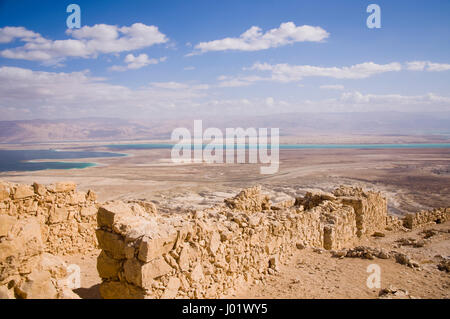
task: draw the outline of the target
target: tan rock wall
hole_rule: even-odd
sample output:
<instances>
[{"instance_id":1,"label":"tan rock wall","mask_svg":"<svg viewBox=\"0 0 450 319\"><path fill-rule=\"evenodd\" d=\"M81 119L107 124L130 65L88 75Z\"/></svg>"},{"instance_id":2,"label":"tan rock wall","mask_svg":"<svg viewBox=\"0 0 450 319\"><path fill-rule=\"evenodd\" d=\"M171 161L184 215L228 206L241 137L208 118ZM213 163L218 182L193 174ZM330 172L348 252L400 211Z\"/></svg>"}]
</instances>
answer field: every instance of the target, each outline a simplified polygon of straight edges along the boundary
<instances>
[{"instance_id":1,"label":"tan rock wall","mask_svg":"<svg viewBox=\"0 0 450 319\"><path fill-rule=\"evenodd\" d=\"M378 230L386 228L387 204L387 199L378 192L374 192L370 191L366 192L359 188L341 186L333 192L336 198L345 205L353 207L356 215L356 224L358 237L365 235L371 235Z\"/></svg>"},{"instance_id":2,"label":"tan rock wall","mask_svg":"<svg viewBox=\"0 0 450 319\"><path fill-rule=\"evenodd\" d=\"M403 222L403 226L407 228L412 229L425 225L433 223L442 223L450 219L450 208L438 208L440 209L435 209L427 211L422 211L415 214L408 214L404 217Z\"/></svg>"},{"instance_id":3,"label":"tan rock wall","mask_svg":"<svg viewBox=\"0 0 450 319\"><path fill-rule=\"evenodd\" d=\"M41 226L37 218L33 217L25 219L19 219L6 215L0 215L0 221L2 230L0 234L0 299L12 299L16 298L27 299L44 299L67 298L75 298L73 292L68 288L67 277L67 265L59 258L55 256L44 252L44 245L41 234Z\"/></svg>"},{"instance_id":4,"label":"tan rock wall","mask_svg":"<svg viewBox=\"0 0 450 319\"><path fill-rule=\"evenodd\" d=\"M76 191L76 184L68 182L62 182L47 186L39 184L27 185L0 182L0 216L7 216L21 220L33 217L39 222L42 234L42 238L45 251L55 254L64 254L83 253L95 248L97 244L95 235L97 206L95 194L91 191L87 193Z\"/></svg>"},{"instance_id":5,"label":"tan rock wall","mask_svg":"<svg viewBox=\"0 0 450 319\"><path fill-rule=\"evenodd\" d=\"M182 216L156 214L138 215L127 205L120 202L110 203L101 207L98 212L98 223L97 238L102 252L98 259L97 268L103 280L100 289L103 298L215 298L225 296L242 285L261 280L268 274L277 271L280 263L297 247L313 246L329 249L338 249L352 246L358 238L357 215L352 205L346 205L333 195L323 197L309 196L307 201L298 200L296 204L310 202L312 209L304 210L304 205L298 205L281 209L271 210L270 202L261 194L259 187L243 191L234 198L225 201L225 205L218 205L209 209ZM367 231L384 227L386 222L386 214L381 225L369 225L379 219L372 214L386 213L383 207L376 209L370 206L379 204L378 197L374 200L370 195L360 201L364 207L361 214L368 214L362 224ZM352 196L364 196L358 193Z\"/></svg>"}]
</instances>

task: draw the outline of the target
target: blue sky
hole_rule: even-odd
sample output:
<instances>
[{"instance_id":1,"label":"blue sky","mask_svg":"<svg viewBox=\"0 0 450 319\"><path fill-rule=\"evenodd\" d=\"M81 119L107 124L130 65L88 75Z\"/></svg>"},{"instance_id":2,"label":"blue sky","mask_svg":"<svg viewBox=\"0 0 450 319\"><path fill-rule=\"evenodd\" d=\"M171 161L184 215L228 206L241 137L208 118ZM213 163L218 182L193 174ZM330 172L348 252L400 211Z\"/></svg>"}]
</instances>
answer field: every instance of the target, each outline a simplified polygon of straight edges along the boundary
<instances>
[{"instance_id":1,"label":"blue sky","mask_svg":"<svg viewBox=\"0 0 450 319\"><path fill-rule=\"evenodd\" d=\"M0 106L4 119L59 118L91 116L145 117L166 116L216 116L223 113L264 114L286 112L423 111L450 112L450 79L450 2L446 1L233 1L38 1L20 1L0 1L0 80L4 83L0 92ZM81 8L81 29L68 34L66 23L66 6L76 2ZM381 29L370 29L366 27L367 5L377 3L381 9ZM253 27L259 27L246 41L239 36ZM109 43L107 35L115 32L118 36ZM263 36L270 30L276 32L268 39ZM98 24L105 34L90 28ZM61 49L58 40L66 41ZM231 38L232 46L227 42L224 38Z\"/></svg>"}]
</instances>

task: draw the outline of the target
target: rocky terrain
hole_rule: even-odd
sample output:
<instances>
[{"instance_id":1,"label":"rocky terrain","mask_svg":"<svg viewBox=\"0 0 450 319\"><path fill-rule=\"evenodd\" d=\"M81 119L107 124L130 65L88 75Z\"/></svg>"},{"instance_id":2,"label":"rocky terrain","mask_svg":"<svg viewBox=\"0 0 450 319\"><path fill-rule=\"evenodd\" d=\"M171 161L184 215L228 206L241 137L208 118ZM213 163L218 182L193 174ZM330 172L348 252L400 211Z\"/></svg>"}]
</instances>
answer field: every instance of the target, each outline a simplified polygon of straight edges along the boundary
<instances>
[{"instance_id":1,"label":"rocky terrain","mask_svg":"<svg viewBox=\"0 0 450 319\"><path fill-rule=\"evenodd\" d=\"M168 208L161 210L152 202L137 200L98 202L94 191L78 192L74 183L61 182L46 186L41 184L26 185L1 182L0 190L0 298L212 298L229 297L254 298L449 298L450 282L449 272L450 208L442 208L413 213L400 218L388 214L386 198L381 193L353 187L340 186L331 193L312 191L297 197L275 198L258 187L249 188L206 208L181 210ZM367 267L376 263L382 270L381 287L367 287ZM73 264L81 268L81 283L73 284Z\"/></svg>"}]
</instances>

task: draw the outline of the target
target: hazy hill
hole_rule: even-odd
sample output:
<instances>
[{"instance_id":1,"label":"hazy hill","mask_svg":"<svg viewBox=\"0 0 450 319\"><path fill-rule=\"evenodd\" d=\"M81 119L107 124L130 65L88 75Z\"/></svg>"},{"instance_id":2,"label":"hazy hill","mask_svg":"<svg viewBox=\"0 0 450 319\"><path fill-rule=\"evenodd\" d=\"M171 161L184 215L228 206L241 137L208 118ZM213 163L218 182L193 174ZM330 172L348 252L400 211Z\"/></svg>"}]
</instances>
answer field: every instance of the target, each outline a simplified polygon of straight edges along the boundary
<instances>
[{"instance_id":1,"label":"hazy hill","mask_svg":"<svg viewBox=\"0 0 450 319\"><path fill-rule=\"evenodd\" d=\"M300 136L306 134L351 134L396 135L421 135L442 134L450 136L450 113L364 113L360 113L293 113L250 117L246 116L226 116L219 118L210 118L203 121L203 129L210 127L217 127L221 129L228 127L268 127L280 127L280 134L286 136ZM84 118L80 119L44 120L0 121L0 143L42 142L55 141L83 141L139 139L168 139L173 129L177 127L186 127L192 130L194 118L186 118L182 120L163 119L153 120L129 120L113 118Z\"/></svg>"}]
</instances>

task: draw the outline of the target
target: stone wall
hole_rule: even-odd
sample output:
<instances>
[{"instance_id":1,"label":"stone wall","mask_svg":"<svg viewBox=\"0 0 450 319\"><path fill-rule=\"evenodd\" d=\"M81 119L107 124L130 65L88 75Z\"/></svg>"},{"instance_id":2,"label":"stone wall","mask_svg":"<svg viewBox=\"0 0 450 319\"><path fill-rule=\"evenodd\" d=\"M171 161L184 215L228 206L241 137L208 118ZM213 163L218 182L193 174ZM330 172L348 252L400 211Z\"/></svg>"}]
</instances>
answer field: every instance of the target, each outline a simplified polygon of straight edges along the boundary
<instances>
[{"instance_id":1,"label":"stone wall","mask_svg":"<svg viewBox=\"0 0 450 319\"><path fill-rule=\"evenodd\" d=\"M345 205L353 207L356 215L356 224L358 237L365 235L370 235L379 229L383 229L386 227L387 205L387 199L380 194L382 193L370 191L365 192L360 188L345 187L341 186L335 190L333 194Z\"/></svg>"},{"instance_id":2,"label":"stone wall","mask_svg":"<svg viewBox=\"0 0 450 319\"><path fill-rule=\"evenodd\" d=\"M280 264L294 249L309 246L331 249L351 247L360 236L374 230L383 230L386 224L387 213L381 195L356 189L347 189L345 194L308 194L303 198L297 199L292 207L271 209L268 199L260 193L260 188L252 188L242 192L232 199L226 199L224 205L218 205L209 209L179 216L159 214L139 215L126 204L119 202L110 203L101 207L98 212L98 223L97 238L102 252L98 258L97 268L103 281L100 288L103 298L216 298L228 295L242 285L265 278L266 274L275 272ZM354 203L358 203L359 212L355 212ZM380 225L371 224L380 220Z\"/></svg>"},{"instance_id":3,"label":"stone wall","mask_svg":"<svg viewBox=\"0 0 450 319\"><path fill-rule=\"evenodd\" d=\"M0 182L0 216L10 216L20 220L32 217L36 219L40 225L44 247L45 251L55 254L64 254L83 253L94 249L97 245L95 234L96 222L96 215L98 208L96 201L96 195L92 191L84 192L77 192L75 183L68 182L61 182L47 186L39 184L27 185Z\"/></svg>"},{"instance_id":4,"label":"stone wall","mask_svg":"<svg viewBox=\"0 0 450 319\"><path fill-rule=\"evenodd\" d=\"M41 234L41 226L37 218L33 217L25 219L18 219L13 216L2 214L0 217L0 299L6 299L23 298L32 299L41 298L45 299L64 298L75 298L73 292L68 288L67 277L67 266L61 259L55 256L44 252L44 245Z\"/></svg>"},{"instance_id":5,"label":"stone wall","mask_svg":"<svg viewBox=\"0 0 450 319\"><path fill-rule=\"evenodd\" d=\"M450 219L450 208L438 208L440 209L435 209L427 211L422 211L415 214L408 214L404 217L403 222L403 226L407 228L412 229L425 225L435 223L442 223Z\"/></svg>"}]
</instances>

